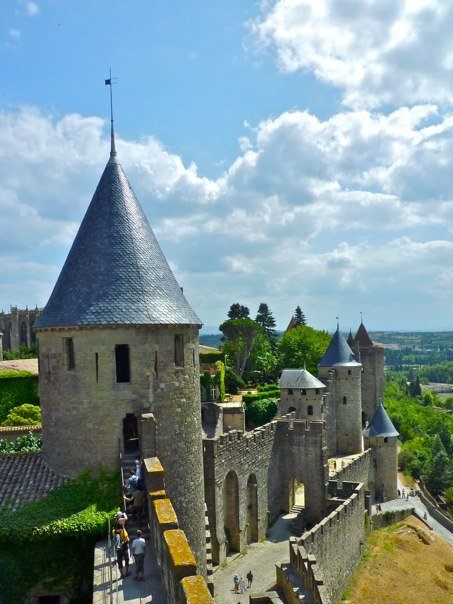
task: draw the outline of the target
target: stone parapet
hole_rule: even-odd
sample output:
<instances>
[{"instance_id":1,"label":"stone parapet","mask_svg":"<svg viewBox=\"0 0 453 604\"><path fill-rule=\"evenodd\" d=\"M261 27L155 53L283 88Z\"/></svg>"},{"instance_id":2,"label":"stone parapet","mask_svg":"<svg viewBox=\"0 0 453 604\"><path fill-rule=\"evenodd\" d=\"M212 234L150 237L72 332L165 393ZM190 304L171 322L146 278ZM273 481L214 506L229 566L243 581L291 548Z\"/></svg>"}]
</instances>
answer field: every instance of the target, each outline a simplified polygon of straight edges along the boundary
<instances>
[{"instance_id":1,"label":"stone parapet","mask_svg":"<svg viewBox=\"0 0 453 604\"><path fill-rule=\"evenodd\" d=\"M337 602L349 582L359 561L366 538L365 513L365 491L363 483L351 483L344 481L337 493L336 509L302 536L299 540L290 540L290 562L293 570L303 576L311 590L316 604L327 604Z\"/></svg>"},{"instance_id":2,"label":"stone parapet","mask_svg":"<svg viewBox=\"0 0 453 604\"><path fill-rule=\"evenodd\" d=\"M165 484L165 471L157 457L152 457L144 460L144 477L148 498L149 524L154 548L159 565L162 571L162 578L167 594L168 602L178 604L213 603L214 601L209 591L205 578L197 573L197 566L194 554L184 531L179 528L179 521L171 501L166 495Z\"/></svg>"}]
</instances>

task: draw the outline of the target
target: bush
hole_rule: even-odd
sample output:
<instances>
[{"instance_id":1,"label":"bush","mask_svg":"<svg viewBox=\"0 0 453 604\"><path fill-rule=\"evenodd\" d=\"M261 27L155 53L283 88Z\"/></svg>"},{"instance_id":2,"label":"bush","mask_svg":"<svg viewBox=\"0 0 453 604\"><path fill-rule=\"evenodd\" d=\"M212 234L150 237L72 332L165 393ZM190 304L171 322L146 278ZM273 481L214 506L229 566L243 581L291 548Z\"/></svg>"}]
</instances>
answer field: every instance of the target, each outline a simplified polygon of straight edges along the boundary
<instances>
[{"instance_id":1,"label":"bush","mask_svg":"<svg viewBox=\"0 0 453 604\"><path fill-rule=\"evenodd\" d=\"M38 376L26 371L8 371L0 371L0 422L5 420L10 410L13 408L26 403L35 404L39 403L38 390Z\"/></svg>"},{"instance_id":2,"label":"bush","mask_svg":"<svg viewBox=\"0 0 453 604\"><path fill-rule=\"evenodd\" d=\"M258 401L263 399L274 398L279 398L281 393L280 394L280 389L276 389L272 390L268 390L264 392L260 392L253 394L243 394L243 403Z\"/></svg>"},{"instance_id":3,"label":"bush","mask_svg":"<svg viewBox=\"0 0 453 604\"><path fill-rule=\"evenodd\" d=\"M246 420L249 425L260 426L269 422L276 415L278 408L278 401L274 398L263 398L245 402L244 404Z\"/></svg>"},{"instance_id":4,"label":"bush","mask_svg":"<svg viewBox=\"0 0 453 604\"><path fill-rule=\"evenodd\" d=\"M214 352L204 353L200 353L199 356L201 365L202 364L214 364L218 361L224 361L225 355L222 351L212 351Z\"/></svg>"},{"instance_id":5,"label":"bush","mask_svg":"<svg viewBox=\"0 0 453 604\"><path fill-rule=\"evenodd\" d=\"M26 433L28 434L19 437L14 441L12 442L5 439L0 439L0 454L7 454L23 452L37 452L41 451L42 447L42 439L31 432Z\"/></svg>"},{"instance_id":6,"label":"bush","mask_svg":"<svg viewBox=\"0 0 453 604\"><path fill-rule=\"evenodd\" d=\"M242 378L236 374L235 374L233 370L228 367L225 371L225 387L227 392L231 394L237 394L239 390L246 387L246 385Z\"/></svg>"},{"instance_id":7,"label":"bush","mask_svg":"<svg viewBox=\"0 0 453 604\"><path fill-rule=\"evenodd\" d=\"M41 424L41 410L39 406L28 404L23 404L10 410L6 419L2 422L1 426L33 426Z\"/></svg>"},{"instance_id":8,"label":"bush","mask_svg":"<svg viewBox=\"0 0 453 604\"><path fill-rule=\"evenodd\" d=\"M262 392L275 391L279 389L278 386L278 384L272 383L274 384L270 384L258 385L257 388L258 392Z\"/></svg>"}]
</instances>

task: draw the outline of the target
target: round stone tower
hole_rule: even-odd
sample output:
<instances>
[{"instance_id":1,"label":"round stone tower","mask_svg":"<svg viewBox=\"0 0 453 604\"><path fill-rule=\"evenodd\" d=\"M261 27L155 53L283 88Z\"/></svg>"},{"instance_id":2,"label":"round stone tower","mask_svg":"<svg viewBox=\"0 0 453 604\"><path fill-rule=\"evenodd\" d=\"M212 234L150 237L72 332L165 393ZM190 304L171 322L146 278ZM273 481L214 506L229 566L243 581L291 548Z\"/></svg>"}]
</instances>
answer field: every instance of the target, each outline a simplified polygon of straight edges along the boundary
<instances>
[{"instance_id":1,"label":"round stone tower","mask_svg":"<svg viewBox=\"0 0 453 604\"><path fill-rule=\"evenodd\" d=\"M383 396L384 382L384 348L373 343L362 321L351 346L357 358L362 365L361 387L362 393L362 422L363 428L370 421L377 409Z\"/></svg>"},{"instance_id":2,"label":"round stone tower","mask_svg":"<svg viewBox=\"0 0 453 604\"><path fill-rule=\"evenodd\" d=\"M323 396L325 389L325 385L305 369L284 369L279 382L279 386L281 390L280 407L279 411L281 416L293 412L295 413L295 419L314 420L322 420L324 412L323 405Z\"/></svg>"},{"instance_id":3,"label":"round stone tower","mask_svg":"<svg viewBox=\"0 0 453 604\"><path fill-rule=\"evenodd\" d=\"M112 470L118 467L120 451L139 451L151 447L151 443L140 443L140 420L143 413L153 413L156 421L156 452L164 468L166 489L193 550L201 573L206 573L206 552L203 471L199 376L198 332L201 322L185 298L162 252L151 228L117 159L112 128L112 146L110 158L46 307L35 324L39 340L40 387L43 433L43 455L51 467L63 475L74 476L86 468L105 467Z\"/></svg>"},{"instance_id":4,"label":"round stone tower","mask_svg":"<svg viewBox=\"0 0 453 604\"><path fill-rule=\"evenodd\" d=\"M397 498L397 478L398 456L398 433L393 425L382 404L380 403L370 423L363 432L366 446L372 448L373 458L374 482L374 493L376 501L387 501Z\"/></svg>"},{"instance_id":5,"label":"round stone tower","mask_svg":"<svg viewBox=\"0 0 453 604\"><path fill-rule=\"evenodd\" d=\"M357 362L353 353L337 326L337 330L333 336L325 353L318 365L318 373L320 378L328 381L333 372L334 377L329 395L329 404L335 407L329 415L336 423L336 453L346 455L363 452L363 443L361 417L361 364Z\"/></svg>"}]
</instances>

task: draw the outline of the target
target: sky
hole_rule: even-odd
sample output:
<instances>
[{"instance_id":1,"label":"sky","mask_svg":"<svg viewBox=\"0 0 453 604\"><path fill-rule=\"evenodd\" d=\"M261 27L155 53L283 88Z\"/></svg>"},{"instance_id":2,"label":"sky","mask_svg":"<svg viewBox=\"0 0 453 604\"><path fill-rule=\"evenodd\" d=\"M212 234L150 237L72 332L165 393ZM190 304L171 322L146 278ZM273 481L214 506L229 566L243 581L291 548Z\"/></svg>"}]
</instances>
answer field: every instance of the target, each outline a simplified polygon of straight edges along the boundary
<instances>
[{"instance_id":1,"label":"sky","mask_svg":"<svg viewBox=\"0 0 453 604\"><path fill-rule=\"evenodd\" d=\"M208 331L216 330L233 301L247 305L253 317L260 302L268 302L280 328L285 328L296 306L301 305L311 327L333 330L338 315L342 329L357 328L361 310L369 330L453 330L453 37L453 3L433 0L282 0L275 2L238 0L140 1L0 0L0 308L45 306L107 160L109 149L109 97L104 82L110 67L116 78L113 93L118 156L177 278Z\"/></svg>"}]
</instances>

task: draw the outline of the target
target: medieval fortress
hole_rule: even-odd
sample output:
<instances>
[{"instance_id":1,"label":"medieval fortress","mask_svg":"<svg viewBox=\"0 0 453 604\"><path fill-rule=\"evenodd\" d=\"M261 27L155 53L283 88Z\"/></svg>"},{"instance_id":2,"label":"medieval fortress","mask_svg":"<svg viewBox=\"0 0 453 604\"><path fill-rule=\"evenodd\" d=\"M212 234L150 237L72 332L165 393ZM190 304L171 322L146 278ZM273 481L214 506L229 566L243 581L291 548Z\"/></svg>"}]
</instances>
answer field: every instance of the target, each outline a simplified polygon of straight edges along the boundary
<instances>
[{"instance_id":1,"label":"medieval fortress","mask_svg":"<svg viewBox=\"0 0 453 604\"><path fill-rule=\"evenodd\" d=\"M383 349L372 343L362 323L355 337L346 341L338 328L319 366L317 378L302 368L285 368L280 379L281 399L278 417L262 427L246 432L242 405L201 403L198 332L202 322L189 305L168 264L116 156L113 129L111 155L47 305L34 322L39 348L39 371L44 461L60 476L75 476L85 468L101 465L113 471L119 465L119 452L139 451L145 460L149 506L156 514L163 497L173 509L178 529L162 530L162 543L154 536L157 555L173 560L162 567L169 602L208 602L212 596L200 584L212 586L212 567L224 563L229 552L245 550L250 543L265 539L268 527L280 514L292 510L302 483L304 500L298 508L294 537L287 543L291 572L301 577L312 592L314 602L335 602L349 581L364 546L371 501L395 499L397 488L397 434L381 403L383 394ZM187 541L195 561L189 573L179 568L172 550L176 538ZM18 335L8 337L32 342L28 325L35 318L30 311L26 318L17 317ZM288 574L280 568L278 581L291 603L295 601ZM197 585L198 596L190 595L190 585Z\"/></svg>"}]
</instances>

